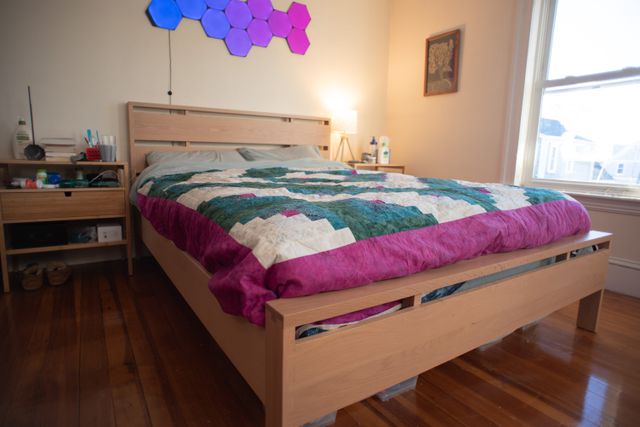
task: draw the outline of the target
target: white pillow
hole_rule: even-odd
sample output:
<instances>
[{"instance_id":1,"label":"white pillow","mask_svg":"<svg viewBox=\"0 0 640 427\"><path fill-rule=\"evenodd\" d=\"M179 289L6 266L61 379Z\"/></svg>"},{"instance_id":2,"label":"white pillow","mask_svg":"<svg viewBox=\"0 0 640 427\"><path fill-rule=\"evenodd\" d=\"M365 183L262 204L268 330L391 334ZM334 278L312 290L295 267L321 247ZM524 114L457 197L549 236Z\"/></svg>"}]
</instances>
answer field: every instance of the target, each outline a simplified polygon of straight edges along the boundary
<instances>
[{"instance_id":1,"label":"white pillow","mask_svg":"<svg viewBox=\"0 0 640 427\"><path fill-rule=\"evenodd\" d=\"M247 161L271 160L282 161L304 159L322 159L318 146L312 145L299 145L301 146L296 146L272 149L268 150L263 150L251 148L239 148L238 151Z\"/></svg>"},{"instance_id":2,"label":"white pillow","mask_svg":"<svg viewBox=\"0 0 640 427\"><path fill-rule=\"evenodd\" d=\"M172 152L150 152L146 154L146 161L149 166L158 163L170 161L199 161L214 162L218 163L223 162L245 162L246 160L236 151L222 151L213 150L209 151Z\"/></svg>"}]
</instances>

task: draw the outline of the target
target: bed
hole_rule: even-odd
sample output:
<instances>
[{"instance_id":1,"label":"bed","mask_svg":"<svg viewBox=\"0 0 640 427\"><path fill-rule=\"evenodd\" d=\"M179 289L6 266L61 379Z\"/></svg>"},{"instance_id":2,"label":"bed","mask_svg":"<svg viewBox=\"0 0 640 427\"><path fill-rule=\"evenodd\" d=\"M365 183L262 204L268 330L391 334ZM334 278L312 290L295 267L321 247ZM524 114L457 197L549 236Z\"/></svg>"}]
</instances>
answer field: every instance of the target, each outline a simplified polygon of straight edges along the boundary
<instances>
[{"instance_id":1,"label":"bed","mask_svg":"<svg viewBox=\"0 0 640 427\"><path fill-rule=\"evenodd\" d=\"M146 218L141 217L139 223L141 239L202 322L265 406L266 426L296 426L305 424L408 379L579 300L580 304L577 326L595 332L608 262L611 234L591 231L567 237L539 247L486 255L398 278L383 280L364 286L306 296L268 300L264 305L263 327L238 316L227 315L207 287L212 275L200 263L157 231ZM222 144L230 149L242 146L297 145L303 144L327 149L330 141L329 119L130 102L128 106L130 162L134 177L145 169L145 155L151 152L179 152L219 150ZM323 333L296 340L296 332L301 326L400 301L400 309ZM534 264L552 258L553 263L532 268L423 304L424 295L451 285ZM575 258L572 253L585 248L594 248L588 253Z\"/></svg>"}]
</instances>

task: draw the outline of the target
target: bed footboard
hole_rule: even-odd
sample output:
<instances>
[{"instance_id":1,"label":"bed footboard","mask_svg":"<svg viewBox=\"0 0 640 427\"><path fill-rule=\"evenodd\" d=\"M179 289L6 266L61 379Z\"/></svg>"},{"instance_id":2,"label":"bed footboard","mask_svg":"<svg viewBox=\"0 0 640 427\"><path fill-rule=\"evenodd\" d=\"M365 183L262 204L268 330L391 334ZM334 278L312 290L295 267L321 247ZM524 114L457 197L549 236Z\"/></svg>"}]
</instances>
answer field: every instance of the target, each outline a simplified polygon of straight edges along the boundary
<instances>
[{"instance_id":1,"label":"bed footboard","mask_svg":"<svg viewBox=\"0 0 640 427\"><path fill-rule=\"evenodd\" d=\"M487 256L407 277L360 288L303 298L275 300L267 305L267 377L266 406L267 426L297 426L370 396L381 390L424 372L496 338L507 334L576 301L581 300L577 325L582 328L595 331L608 262L610 234L592 232L583 236L569 238L541 248ZM294 338L295 328L300 325L395 300L404 300L403 309L385 316L368 320L334 331L298 340ZM420 304L421 295L430 290L549 257L556 256L556 263L425 304ZM593 245L600 249L590 254L572 258L571 251Z\"/></svg>"}]
</instances>

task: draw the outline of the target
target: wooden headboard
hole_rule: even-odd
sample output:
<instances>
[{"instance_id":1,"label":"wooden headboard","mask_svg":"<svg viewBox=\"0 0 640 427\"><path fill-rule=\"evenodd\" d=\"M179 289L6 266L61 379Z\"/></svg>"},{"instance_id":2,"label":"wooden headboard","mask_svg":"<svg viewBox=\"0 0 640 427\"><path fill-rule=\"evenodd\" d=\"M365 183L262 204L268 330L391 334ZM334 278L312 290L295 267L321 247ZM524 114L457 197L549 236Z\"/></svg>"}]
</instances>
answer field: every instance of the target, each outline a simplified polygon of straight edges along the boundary
<instances>
[{"instance_id":1,"label":"wooden headboard","mask_svg":"<svg viewBox=\"0 0 640 427\"><path fill-rule=\"evenodd\" d=\"M244 145L263 145L279 146L302 145L315 145L327 151L330 143L330 122L329 118L299 116L195 107L133 102L128 102L129 158L132 178L146 167L146 153L154 151L201 151L229 149Z\"/></svg>"}]
</instances>

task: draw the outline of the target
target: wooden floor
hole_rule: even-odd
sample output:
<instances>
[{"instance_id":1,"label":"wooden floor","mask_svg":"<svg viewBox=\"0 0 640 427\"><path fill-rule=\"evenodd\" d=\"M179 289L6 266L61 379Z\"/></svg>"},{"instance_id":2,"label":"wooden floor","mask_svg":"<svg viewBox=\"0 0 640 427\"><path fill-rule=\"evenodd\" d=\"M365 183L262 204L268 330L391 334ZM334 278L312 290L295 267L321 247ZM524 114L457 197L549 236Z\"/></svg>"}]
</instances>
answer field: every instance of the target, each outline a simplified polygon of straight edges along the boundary
<instances>
[{"instance_id":1,"label":"wooden floor","mask_svg":"<svg viewBox=\"0 0 640 427\"><path fill-rule=\"evenodd\" d=\"M0 297L0 425L13 426L83 426L122 425L259 426L263 424L262 405L205 330L154 261L149 259L137 263L135 277L127 278L123 263L104 263L77 268L73 282L59 288L48 288L29 293L18 290ZM416 389L384 403L372 398L339 411L336 426L384 426L595 425L640 426L640 300L607 292L598 335L575 329L576 306L568 307L539 322L421 375Z\"/></svg>"}]
</instances>

